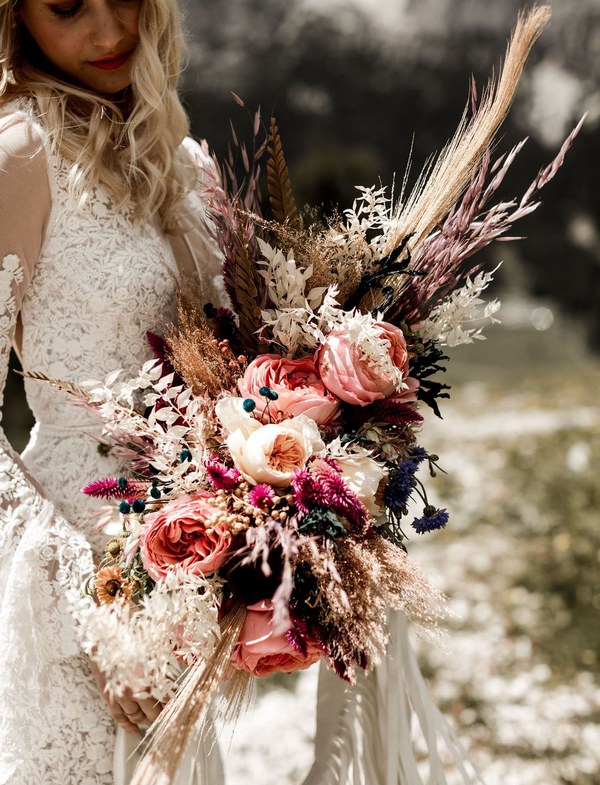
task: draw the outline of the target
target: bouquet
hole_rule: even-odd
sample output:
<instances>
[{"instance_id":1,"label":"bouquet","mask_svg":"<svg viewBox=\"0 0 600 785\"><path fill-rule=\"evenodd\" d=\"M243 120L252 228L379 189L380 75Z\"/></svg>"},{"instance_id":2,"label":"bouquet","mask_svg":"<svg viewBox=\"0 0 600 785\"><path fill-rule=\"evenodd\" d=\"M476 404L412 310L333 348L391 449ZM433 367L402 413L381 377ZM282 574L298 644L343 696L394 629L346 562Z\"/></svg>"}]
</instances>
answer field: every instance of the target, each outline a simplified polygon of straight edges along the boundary
<instances>
[{"instance_id":1,"label":"bouquet","mask_svg":"<svg viewBox=\"0 0 600 785\"><path fill-rule=\"evenodd\" d=\"M555 160L538 175L521 200L494 202L494 196L523 144L492 161L491 141L510 105L528 50L548 19L548 8L538 8L520 19L508 49L503 71L478 104L475 93L455 136L412 191L396 199L383 187L362 188L351 210L322 222L300 214L295 206L278 129L273 119L262 142L260 116L255 115L253 154L235 138L228 159L216 169L203 194L223 257L223 279L231 307L181 305L178 326L150 339L156 355L132 380L115 371L105 381L65 387L104 419L104 442L119 450L124 462L123 475L95 480L83 492L112 501L121 522L86 590L91 599L80 612L86 645L115 692L132 685L159 700L174 696L156 725L139 781L157 781L157 771L171 777L189 738L201 731L211 702L224 683L232 701L250 678L305 668L321 659L344 680L353 683L359 670L370 671L386 653L388 610L400 611L426 625L436 624L442 599L407 552L407 533L423 534L447 526L448 512L431 504L418 472L436 473L439 458L418 442L425 405L437 414L449 387L437 378L445 369L445 348L482 338L483 325L496 320L499 303L481 299L492 279L471 257L494 239L508 239L513 222L537 209L536 194L556 173L581 124L569 136ZM270 216L261 214L258 184L262 158L266 155ZM245 166L244 184L239 185L234 167L236 151Z\"/></svg>"}]
</instances>

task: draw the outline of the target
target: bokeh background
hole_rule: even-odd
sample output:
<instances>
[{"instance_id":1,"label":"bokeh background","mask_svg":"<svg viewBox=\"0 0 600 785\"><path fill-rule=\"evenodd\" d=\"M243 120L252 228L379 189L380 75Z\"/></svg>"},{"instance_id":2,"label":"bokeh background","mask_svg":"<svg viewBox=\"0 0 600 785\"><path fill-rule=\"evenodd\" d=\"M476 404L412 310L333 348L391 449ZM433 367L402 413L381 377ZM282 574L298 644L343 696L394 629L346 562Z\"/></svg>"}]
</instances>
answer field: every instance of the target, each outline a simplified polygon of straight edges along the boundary
<instances>
[{"instance_id":1,"label":"bokeh background","mask_svg":"<svg viewBox=\"0 0 600 785\"><path fill-rule=\"evenodd\" d=\"M520 195L585 111L587 121L562 171L542 194L544 206L517 227L527 240L488 248L482 258L490 269L502 261L493 294L503 299L502 324L487 331L488 340L454 350L448 375L453 395L443 408L444 420L425 425L422 442L440 455L446 473L429 483L432 496L453 513L449 529L408 546L448 595L453 616L444 645L416 643L436 698L478 762L488 785L597 785L600 781L600 568L600 417L597 398L600 381L600 0L555 0L553 21L533 52L514 107L498 145L504 151L525 136L530 138L506 182L504 197ZM186 10L191 55L183 91L195 136L205 137L220 156L226 152L231 119L239 135L251 137L250 116L232 101L229 90L239 94L252 111L260 105L265 123L273 112L279 121L297 202L330 209L352 203L356 184L391 183L395 172L401 177L411 156L415 175L452 134L465 105L471 73L481 87L499 61L522 2L513 0L188 0ZM232 785L259 780L264 785L298 784L309 764L316 673L311 672L262 684L257 709L241 719L227 757ZM21 449L31 422L16 375L11 375L3 419L10 439Z\"/></svg>"}]
</instances>

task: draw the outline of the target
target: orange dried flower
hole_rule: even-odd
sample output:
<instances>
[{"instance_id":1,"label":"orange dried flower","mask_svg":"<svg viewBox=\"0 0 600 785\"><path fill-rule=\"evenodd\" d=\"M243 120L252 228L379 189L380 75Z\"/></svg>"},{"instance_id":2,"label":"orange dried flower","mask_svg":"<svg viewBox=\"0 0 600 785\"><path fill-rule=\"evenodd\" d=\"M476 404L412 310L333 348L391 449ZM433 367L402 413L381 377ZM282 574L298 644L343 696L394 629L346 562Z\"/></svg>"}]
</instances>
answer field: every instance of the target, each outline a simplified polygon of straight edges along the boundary
<instances>
[{"instance_id":1,"label":"orange dried flower","mask_svg":"<svg viewBox=\"0 0 600 785\"><path fill-rule=\"evenodd\" d=\"M124 579L120 567L115 565L99 570L94 579L94 584L96 596L99 602L103 604L110 604L118 600L124 603L129 601L132 596L132 588L131 584L128 580Z\"/></svg>"}]
</instances>

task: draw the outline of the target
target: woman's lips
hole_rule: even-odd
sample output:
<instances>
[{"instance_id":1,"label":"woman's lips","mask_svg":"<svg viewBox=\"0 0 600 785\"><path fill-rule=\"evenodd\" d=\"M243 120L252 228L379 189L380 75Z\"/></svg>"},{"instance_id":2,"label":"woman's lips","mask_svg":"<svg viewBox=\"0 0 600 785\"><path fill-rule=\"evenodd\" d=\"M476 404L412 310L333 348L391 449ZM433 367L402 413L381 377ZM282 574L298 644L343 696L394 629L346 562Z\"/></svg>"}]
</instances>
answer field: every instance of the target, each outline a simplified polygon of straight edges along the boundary
<instances>
[{"instance_id":1,"label":"woman's lips","mask_svg":"<svg viewBox=\"0 0 600 785\"><path fill-rule=\"evenodd\" d=\"M112 56L93 61L89 61L89 64L102 70L115 70L122 67L125 64L132 54L134 50L132 49Z\"/></svg>"}]
</instances>

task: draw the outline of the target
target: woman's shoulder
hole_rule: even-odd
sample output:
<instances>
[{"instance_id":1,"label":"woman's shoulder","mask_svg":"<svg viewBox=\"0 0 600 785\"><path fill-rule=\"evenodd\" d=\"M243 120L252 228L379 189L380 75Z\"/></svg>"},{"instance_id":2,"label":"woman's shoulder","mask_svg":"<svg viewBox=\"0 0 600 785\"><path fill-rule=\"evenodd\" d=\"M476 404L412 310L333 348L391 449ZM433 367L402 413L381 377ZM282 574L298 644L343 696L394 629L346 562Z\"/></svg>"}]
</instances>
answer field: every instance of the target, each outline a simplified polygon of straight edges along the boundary
<instances>
[{"instance_id":1,"label":"woman's shoulder","mask_svg":"<svg viewBox=\"0 0 600 785\"><path fill-rule=\"evenodd\" d=\"M46 157L45 134L40 124L36 120L26 103L15 101L0 108L0 174L8 174L12 177L18 177L20 173L26 172L30 175L35 172L40 176L46 177Z\"/></svg>"}]
</instances>

